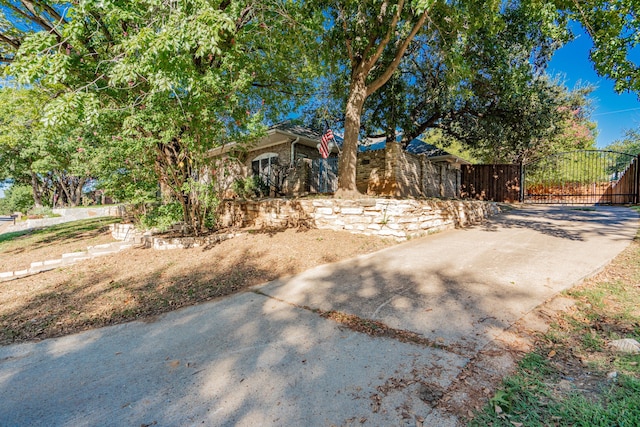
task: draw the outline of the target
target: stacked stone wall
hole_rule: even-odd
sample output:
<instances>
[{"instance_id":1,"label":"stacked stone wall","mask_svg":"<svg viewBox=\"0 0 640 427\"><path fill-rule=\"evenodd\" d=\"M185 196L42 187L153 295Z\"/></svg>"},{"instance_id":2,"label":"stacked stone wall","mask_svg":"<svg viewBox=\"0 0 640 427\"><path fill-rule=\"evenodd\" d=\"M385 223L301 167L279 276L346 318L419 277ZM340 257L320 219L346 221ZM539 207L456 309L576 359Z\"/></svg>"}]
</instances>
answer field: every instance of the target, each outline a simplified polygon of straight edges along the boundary
<instances>
[{"instance_id":1,"label":"stacked stone wall","mask_svg":"<svg viewBox=\"0 0 640 427\"><path fill-rule=\"evenodd\" d=\"M499 209L495 203L478 201L406 200L369 198L353 200L327 199L307 199L299 200L271 199L259 201L231 201L225 202L220 225L227 227L272 228L303 227L349 231L355 233L395 238L399 240L403 240L450 228L463 227L479 223L488 216L498 213Z\"/></svg>"},{"instance_id":2,"label":"stacked stone wall","mask_svg":"<svg viewBox=\"0 0 640 427\"><path fill-rule=\"evenodd\" d=\"M407 152L403 150L401 144L395 143L390 143L387 150L393 178L396 184L394 194L384 194L397 197L418 197L423 195L422 185L422 164L421 157Z\"/></svg>"},{"instance_id":3,"label":"stacked stone wall","mask_svg":"<svg viewBox=\"0 0 640 427\"><path fill-rule=\"evenodd\" d=\"M356 178L356 184L358 191L364 194L384 194L391 186L390 177L387 173L386 158L386 150L375 150L358 153L357 157Z\"/></svg>"}]
</instances>

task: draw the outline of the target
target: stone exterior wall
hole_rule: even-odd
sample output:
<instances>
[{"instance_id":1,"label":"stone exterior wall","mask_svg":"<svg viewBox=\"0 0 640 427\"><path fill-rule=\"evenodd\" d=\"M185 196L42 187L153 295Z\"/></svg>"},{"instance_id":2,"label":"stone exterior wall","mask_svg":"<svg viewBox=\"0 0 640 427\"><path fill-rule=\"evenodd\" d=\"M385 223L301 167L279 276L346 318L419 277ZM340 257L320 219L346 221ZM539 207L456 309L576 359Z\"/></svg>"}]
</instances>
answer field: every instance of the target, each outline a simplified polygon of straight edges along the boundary
<instances>
[{"instance_id":1,"label":"stone exterior wall","mask_svg":"<svg viewBox=\"0 0 640 427\"><path fill-rule=\"evenodd\" d=\"M282 188L283 193L289 195L303 195L309 193L310 189L311 171L311 159L305 158L300 158L296 160L296 166L289 169L284 180Z\"/></svg>"},{"instance_id":2,"label":"stone exterior wall","mask_svg":"<svg viewBox=\"0 0 640 427\"><path fill-rule=\"evenodd\" d=\"M422 165L423 170L422 181L422 188L426 197L435 197L456 198L460 197L461 175L460 169L454 167L450 164L446 162L441 162L435 163L431 162L425 158Z\"/></svg>"},{"instance_id":3,"label":"stone exterior wall","mask_svg":"<svg viewBox=\"0 0 640 427\"><path fill-rule=\"evenodd\" d=\"M357 157L356 176L356 183L358 191L364 194L384 194L390 184L389 179L390 178L387 174L386 157L386 149L358 153Z\"/></svg>"},{"instance_id":4,"label":"stone exterior wall","mask_svg":"<svg viewBox=\"0 0 640 427\"><path fill-rule=\"evenodd\" d=\"M287 165L290 163L290 159L291 153L290 149L291 143L282 143L274 146L251 151L248 155L244 164L248 172L251 172L251 165L253 160L257 157L263 154L268 153L274 153L278 155L278 165Z\"/></svg>"},{"instance_id":5,"label":"stone exterior wall","mask_svg":"<svg viewBox=\"0 0 640 427\"><path fill-rule=\"evenodd\" d=\"M231 197L235 194L233 191L233 184L237 178L246 176L246 171L244 166L240 162L225 155L225 156L213 160L209 174L213 180L214 186L217 192L226 198Z\"/></svg>"},{"instance_id":6,"label":"stone exterior wall","mask_svg":"<svg viewBox=\"0 0 640 427\"><path fill-rule=\"evenodd\" d=\"M422 160L425 156L418 156L407 152L403 150L401 144L395 143L390 143L387 151L392 172L395 182L395 189L394 194L388 194L397 197L419 197L423 195L423 190L421 185L422 177Z\"/></svg>"},{"instance_id":7,"label":"stone exterior wall","mask_svg":"<svg viewBox=\"0 0 640 427\"><path fill-rule=\"evenodd\" d=\"M460 170L447 162L432 163L423 155L414 155L403 150L401 145L397 143L389 143L385 149L363 152L358 154L356 178L356 184L359 191L365 194L398 197L433 197L456 198L460 197Z\"/></svg>"},{"instance_id":8,"label":"stone exterior wall","mask_svg":"<svg viewBox=\"0 0 640 427\"><path fill-rule=\"evenodd\" d=\"M296 160L305 158L310 159L315 159L319 158L319 153L316 147L309 147L305 145L300 144L296 144L294 148Z\"/></svg>"},{"instance_id":9,"label":"stone exterior wall","mask_svg":"<svg viewBox=\"0 0 640 427\"><path fill-rule=\"evenodd\" d=\"M415 155L404 151L400 143L389 143L385 149L369 151L358 153L356 169L356 187L362 194L397 197L435 197L456 198L460 196L460 170L447 162L432 163L423 155ZM251 152L244 156L241 162L223 158L218 160L216 182L224 197L231 197L233 181L238 177L246 177L252 175L251 164L255 158L266 153L278 154L279 166L274 177L285 196L298 196L313 192L311 164L312 159L318 158L318 153L315 148L299 145L295 146L296 158L294 167L290 167L291 143L283 143Z\"/></svg>"},{"instance_id":10,"label":"stone exterior wall","mask_svg":"<svg viewBox=\"0 0 640 427\"><path fill-rule=\"evenodd\" d=\"M226 227L275 228L300 227L349 231L355 233L392 237L399 240L420 236L445 229L461 227L479 223L485 218L500 211L496 203L475 201L411 200L369 198L353 200L327 199L304 199L300 200L272 199L257 201L228 201L224 203L221 219L221 225Z\"/></svg>"}]
</instances>

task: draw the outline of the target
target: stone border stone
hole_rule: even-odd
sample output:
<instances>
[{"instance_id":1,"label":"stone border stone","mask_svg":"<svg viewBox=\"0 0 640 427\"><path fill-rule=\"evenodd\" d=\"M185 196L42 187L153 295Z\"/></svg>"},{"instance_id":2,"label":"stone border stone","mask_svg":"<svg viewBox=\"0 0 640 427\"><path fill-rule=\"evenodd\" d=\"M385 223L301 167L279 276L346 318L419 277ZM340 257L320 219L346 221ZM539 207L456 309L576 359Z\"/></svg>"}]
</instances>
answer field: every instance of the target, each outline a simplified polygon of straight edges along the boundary
<instances>
[{"instance_id":1,"label":"stone border stone","mask_svg":"<svg viewBox=\"0 0 640 427\"><path fill-rule=\"evenodd\" d=\"M52 270L60 267L74 264L86 260L102 256L114 254L133 247L133 244L126 242L113 242L115 243L97 245L88 247L86 251L68 253L62 254L61 258L32 262L29 268L23 270L4 272L0 272L0 282L18 279L43 272Z\"/></svg>"},{"instance_id":2,"label":"stone border stone","mask_svg":"<svg viewBox=\"0 0 640 427\"><path fill-rule=\"evenodd\" d=\"M134 224L111 224L110 227L112 237L117 240L128 242L148 248L159 250L182 249L196 247L205 247L210 246L240 235L242 233L221 233L200 237L184 237L166 238L153 236L151 231L143 232L136 230Z\"/></svg>"}]
</instances>

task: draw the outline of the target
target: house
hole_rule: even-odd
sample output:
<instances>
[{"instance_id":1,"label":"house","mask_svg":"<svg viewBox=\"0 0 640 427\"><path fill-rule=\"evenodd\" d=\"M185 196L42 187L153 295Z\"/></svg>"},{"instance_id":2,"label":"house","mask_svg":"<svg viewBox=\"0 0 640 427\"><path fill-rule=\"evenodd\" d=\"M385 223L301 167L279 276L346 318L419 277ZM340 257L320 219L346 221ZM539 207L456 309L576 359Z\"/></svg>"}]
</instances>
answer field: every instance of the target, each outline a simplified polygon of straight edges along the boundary
<instances>
[{"instance_id":1,"label":"house","mask_svg":"<svg viewBox=\"0 0 640 427\"><path fill-rule=\"evenodd\" d=\"M401 135L397 135L396 141L387 144L386 137L366 139L359 148L357 168L357 187L359 191L368 194L375 194L399 197L437 197L456 198L460 196L461 180L461 165L470 163L466 160L425 142L418 138L411 140L405 150L400 143Z\"/></svg>"},{"instance_id":2,"label":"house","mask_svg":"<svg viewBox=\"0 0 640 427\"><path fill-rule=\"evenodd\" d=\"M318 148L322 135L302 126L289 123L281 123L268 129L267 135L248 147L241 147L234 143L211 150L210 155L218 160L216 182L223 194L231 194L238 177L257 177L264 187L263 194L274 196L292 196L313 193L333 193L337 187L338 147L333 145L328 159L322 160ZM385 138L366 139L359 147L356 184L359 191L365 194L398 197L458 197L460 193L460 166L469 162L418 139L412 140L404 151L398 142L387 143ZM337 143L341 145L341 139L336 137Z\"/></svg>"},{"instance_id":3,"label":"house","mask_svg":"<svg viewBox=\"0 0 640 427\"><path fill-rule=\"evenodd\" d=\"M268 193L273 196L286 195L299 195L317 191L317 186L312 183L311 176L315 165L322 165L318 147L322 134L302 126L286 122L270 127L267 131L267 135L247 147L241 147L234 143L224 145L210 151L210 156L218 159L216 170L218 174L217 181L223 194L232 192L233 182L239 177L247 177L254 176L259 177L261 183L268 187ZM337 165L338 148L332 145L328 163Z\"/></svg>"}]
</instances>

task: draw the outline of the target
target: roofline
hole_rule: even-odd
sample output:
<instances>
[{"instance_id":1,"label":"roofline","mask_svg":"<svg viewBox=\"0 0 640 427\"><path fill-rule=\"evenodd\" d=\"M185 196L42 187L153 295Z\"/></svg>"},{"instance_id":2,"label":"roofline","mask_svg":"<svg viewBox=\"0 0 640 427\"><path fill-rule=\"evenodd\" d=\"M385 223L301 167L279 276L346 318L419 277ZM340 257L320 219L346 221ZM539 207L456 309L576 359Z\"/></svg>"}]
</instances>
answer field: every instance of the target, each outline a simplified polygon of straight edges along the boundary
<instances>
[{"instance_id":1,"label":"roofline","mask_svg":"<svg viewBox=\"0 0 640 427\"><path fill-rule=\"evenodd\" d=\"M275 134L280 134L287 137L292 138L292 141L299 137L299 140L304 140L313 143L319 142L319 140L313 139L306 136L293 133L288 131L284 131L276 128L272 128L267 130L266 138ZM238 144L235 141L227 144L223 144L222 146L216 147L210 150L206 155L211 157L216 156L227 153ZM276 142L266 145L260 146L260 148L267 148L283 143L281 142ZM257 144L261 140L265 138L265 137L258 139Z\"/></svg>"},{"instance_id":2,"label":"roofline","mask_svg":"<svg viewBox=\"0 0 640 427\"><path fill-rule=\"evenodd\" d=\"M431 161L446 161L452 163L471 164L471 162L457 156L451 154L435 156L431 157L427 156L423 153L428 160Z\"/></svg>"}]
</instances>

